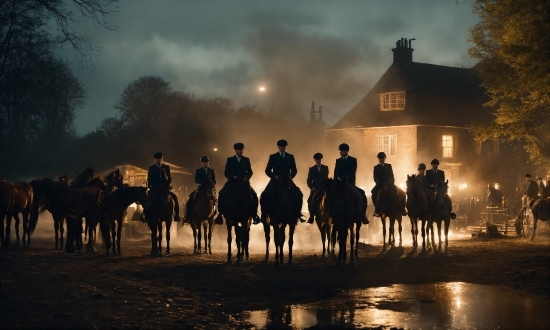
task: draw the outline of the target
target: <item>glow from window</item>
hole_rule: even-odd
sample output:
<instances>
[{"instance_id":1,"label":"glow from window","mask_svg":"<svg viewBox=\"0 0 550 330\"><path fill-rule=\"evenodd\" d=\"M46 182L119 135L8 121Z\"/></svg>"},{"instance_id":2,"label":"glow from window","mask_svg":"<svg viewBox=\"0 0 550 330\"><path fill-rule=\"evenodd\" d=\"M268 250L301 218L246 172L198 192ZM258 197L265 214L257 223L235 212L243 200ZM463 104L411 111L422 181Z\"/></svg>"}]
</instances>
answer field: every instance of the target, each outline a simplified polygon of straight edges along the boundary
<instances>
[{"instance_id":1,"label":"glow from window","mask_svg":"<svg viewBox=\"0 0 550 330\"><path fill-rule=\"evenodd\" d=\"M386 153L386 155L396 155L397 153L397 136L395 135L380 135L382 136L378 136L378 150Z\"/></svg>"},{"instance_id":2,"label":"glow from window","mask_svg":"<svg viewBox=\"0 0 550 330\"><path fill-rule=\"evenodd\" d=\"M392 92L380 94L380 110L382 111L401 110L405 110L405 92Z\"/></svg>"},{"instance_id":3,"label":"glow from window","mask_svg":"<svg viewBox=\"0 0 550 330\"><path fill-rule=\"evenodd\" d=\"M451 135L443 135L442 137L443 157L444 158L454 158L454 145L453 136Z\"/></svg>"}]
</instances>

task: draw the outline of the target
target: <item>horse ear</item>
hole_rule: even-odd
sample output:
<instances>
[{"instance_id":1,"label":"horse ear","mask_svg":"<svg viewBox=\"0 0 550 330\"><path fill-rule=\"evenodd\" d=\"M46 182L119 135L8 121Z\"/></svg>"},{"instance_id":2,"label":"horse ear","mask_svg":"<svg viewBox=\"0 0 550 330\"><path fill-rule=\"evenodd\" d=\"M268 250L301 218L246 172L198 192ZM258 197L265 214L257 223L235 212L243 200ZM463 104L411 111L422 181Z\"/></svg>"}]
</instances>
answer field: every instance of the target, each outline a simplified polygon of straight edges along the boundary
<instances>
[{"instance_id":1,"label":"horse ear","mask_svg":"<svg viewBox=\"0 0 550 330\"><path fill-rule=\"evenodd\" d=\"M448 180L447 179L445 183L448 184Z\"/></svg>"},{"instance_id":2,"label":"horse ear","mask_svg":"<svg viewBox=\"0 0 550 330\"><path fill-rule=\"evenodd\" d=\"M407 179L410 179L410 177L407 173Z\"/></svg>"}]
</instances>

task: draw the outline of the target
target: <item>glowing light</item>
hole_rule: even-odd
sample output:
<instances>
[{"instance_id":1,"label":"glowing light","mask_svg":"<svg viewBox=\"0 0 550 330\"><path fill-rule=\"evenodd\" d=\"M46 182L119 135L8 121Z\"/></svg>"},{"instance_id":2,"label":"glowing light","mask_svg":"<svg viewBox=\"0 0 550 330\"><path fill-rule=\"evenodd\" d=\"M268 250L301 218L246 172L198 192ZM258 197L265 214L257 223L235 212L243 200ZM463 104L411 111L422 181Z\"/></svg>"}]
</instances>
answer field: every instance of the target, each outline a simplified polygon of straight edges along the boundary
<instances>
[{"instance_id":1,"label":"glowing light","mask_svg":"<svg viewBox=\"0 0 550 330\"><path fill-rule=\"evenodd\" d=\"M498 190L499 188L499 184L497 183L496 182L494 186L495 188L496 189Z\"/></svg>"},{"instance_id":2,"label":"glowing light","mask_svg":"<svg viewBox=\"0 0 550 330\"><path fill-rule=\"evenodd\" d=\"M263 86L261 86L260 88L259 86L259 91L262 92L263 92L267 89Z\"/></svg>"},{"instance_id":3,"label":"glowing light","mask_svg":"<svg viewBox=\"0 0 550 330\"><path fill-rule=\"evenodd\" d=\"M217 151L219 149L217 148L213 148L213 151Z\"/></svg>"},{"instance_id":4,"label":"glowing light","mask_svg":"<svg viewBox=\"0 0 550 330\"><path fill-rule=\"evenodd\" d=\"M459 183L459 190L463 190L467 189L467 184L465 183Z\"/></svg>"},{"instance_id":5,"label":"glowing light","mask_svg":"<svg viewBox=\"0 0 550 330\"><path fill-rule=\"evenodd\" d=\"M398 184L399 188L403 189L401 190L406 190L406 184L399 184L399 186Z\"/></svg>"}]
</instances>

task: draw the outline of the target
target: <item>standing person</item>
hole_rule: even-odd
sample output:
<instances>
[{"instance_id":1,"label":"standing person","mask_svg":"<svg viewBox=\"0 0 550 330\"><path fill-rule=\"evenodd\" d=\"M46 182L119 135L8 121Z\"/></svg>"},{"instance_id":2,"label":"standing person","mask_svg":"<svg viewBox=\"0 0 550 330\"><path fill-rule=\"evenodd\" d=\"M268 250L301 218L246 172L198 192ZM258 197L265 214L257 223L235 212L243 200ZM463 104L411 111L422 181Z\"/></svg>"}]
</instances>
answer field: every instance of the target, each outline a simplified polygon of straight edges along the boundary
<instances>
[{"instance_id":1,"label":"standing person","mask_svg":"<svg viewBox=\"0 0 550 330\"><path fill-rule=\"evenodd\" d=\"M287 140L282 139L277 142L278 151L270 156L265 171L266 175L270 177L270 181L261 195L260 200L262 216L262 221L266 220L269 212L277 184L281 178L286 176L292 179L296 176L297 170L294 156L286 152L288 144ZM296 206L296 217L300 219L300 223L306 221L302 216L301 211L303 195L299 188L292 182L292 191Z\"/></svg>"},{"instance_id":2,"label":"standing person","mask_svg":"<svg viewBox=\"0 0 550 330\"><path fill-rule=\"evenodd\" d=\"M172 179L169 166L165 164L162 164L163 156L163 152L156 152L154 155L154 159L155 163L149 167L147 178L147 183L150 190L148 194L149 202L153 201L157 197L164 199L169 194L173 200L175 205L175 210L174 221L180 221L179 212L179 203L176 195L170 191Z\"/></svg>"},{"instance_id":3,"label":"standing person","mask_svg":"<svg viewBox=\"0 0 550 330\"><path fill-rule=\"evenodd\" d=\"M334 177L335 179L348 185L351 189L352 194L359 208L358 212L361 217L361 221L364 225L369 223L366 213L367 203L366 195L364 191L355 185L356 179L357 159L349 155L350 148L348 144L343 143L339 145L340 157L336 161L334 173Z\"/></svg>"},{"instance_id":4,"label":"standing person","mask_svg":"<svg viewBox=\"0 0 550 330\"><path fill-rule=\"evenodd\" d=\"M188 223L192 217L193 205L194 201L194 197L200 186L210 180L216 186L216 180L215 173L214 169L209 167L209 161L210 161L208 156L202 156L200 159L202 166L196 169L195 175L194 179L196 184L198 185L197 189L192 192L189 196L188 201L186 205L186 215L184 219L184 223ZM215 199L215 187L213 193Z\"/></svg>"},{"instance_id":5,"label":"standing person","mask_svg":"<svg viewBox=\"0 0 550 330\"><path fill-rule=\"evenodd\" d=\"M222 214L225 214L227 207L227 201L229 197L229 194L235 186L236 180L241 179L248 181L252 177L253 173L250 160L247 157L243 156L244 144L238 141L234 146L235 155L227 158L227 159L224 171L224 175L228 180L220 191L219 193L218 206L219 213L215 221L216 224L223 224L223 219ZM258 198L256 192L250 186L251 209L250 211L253 218L254 224L261 222L257 214L258 204Z\"/></svg>"},{"instance_id":6,"label":"standing person","mask_svg":"<svg viewBox=\"0 0 550 330\"><path fill-rule=\"evenodd\" d=\"M543 181L543 178L541 177L537 177L537 181L539 189L539 195L543 196L542 195L544 188L545 190L545 185Z\"/></svg>"},{"instance_id":7,"label":"standing person","mask_svg":"<svg viewBox=\"0 0 550 330\"><path fill-rule=\"evenodd\" d=\"M525 179L527 183L527 188L526 192L529 199L529 207L532 207L533 204L536 199L538 199L539 188L536 182L534 181L529 173L525 174Z\"/></svg>"},{"instance_id":8,"label":"standing person","mask_svg":"<svg viewBox=\"0 0 550 330\"><path fill-rule=\"evenodd\" d=\"M426 176L426 178L430 187L430 188L435 189L435 187L440 181L443 182L445 181L445 176L444 171L443 171L438 168L439 166L439 160L435 159L434 158L431 162L432 169L427 171Z\"/></svg>"},{"instance_id":9,"label":"standing person","mask_svg":"<svg viewBox=\"0 0 550 330\"><path fill-rule=\"evenodd\" d=\"M322 164L323 155L319 152L312 155L315 162L315 165L309 168L307 180L307 185L310 189L310 195L307 201L308 205L309 215L308 223L312 224L314 220L314 216L317 209L318 201L319 195L318 197L320 183L324 180L328 180L328 176L329 170L328 166Z\"/></svg>"},{"instance_id":10,"label":"standing person","mask_svg":"<svg viewBox=\"0 0 550 330\"><path fill-rule=\"evenodd\" d=\"M379 163L374 167L373 172L373 176L375 184L375 187L371 190L373 203L375 205L375 209L374 216L379 218L380 214L378 202L378 195L380 191L383 187L385 185L389 188L394 198L398 198L397 191L395 185L395 180L393 170L391 164L385 162L387 157L385 152L379 152L377 156Z\"/></svg>"}]
</instances>

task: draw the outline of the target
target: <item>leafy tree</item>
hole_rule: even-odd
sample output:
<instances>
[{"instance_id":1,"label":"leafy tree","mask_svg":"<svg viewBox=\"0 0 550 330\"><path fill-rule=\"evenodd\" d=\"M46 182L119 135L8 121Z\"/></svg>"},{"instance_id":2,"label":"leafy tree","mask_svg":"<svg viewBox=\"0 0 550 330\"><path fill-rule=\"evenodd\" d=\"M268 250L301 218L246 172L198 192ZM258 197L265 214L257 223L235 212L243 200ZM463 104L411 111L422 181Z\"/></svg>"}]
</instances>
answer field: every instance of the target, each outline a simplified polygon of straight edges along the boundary
<instances>
[{"instance_id":1,"label":"leafy tree","mask_svg":"<svg viewBox=\"0 0 550 330\"><path fill-rule=\"evenodd\" d=\"M469 128L479 142L492 138L502 138L512 141L522 141L532 163L550 168L550 5L550 1L514 0L476 0L472 10L482 19L479 23L470 28L471 40L475 45L469 49L470 56L480 60L475 67L483 81L483 85L491 100L486 104L494 113L494 120L489 124L473 123Z\"/></svg>"}]
</instances>

